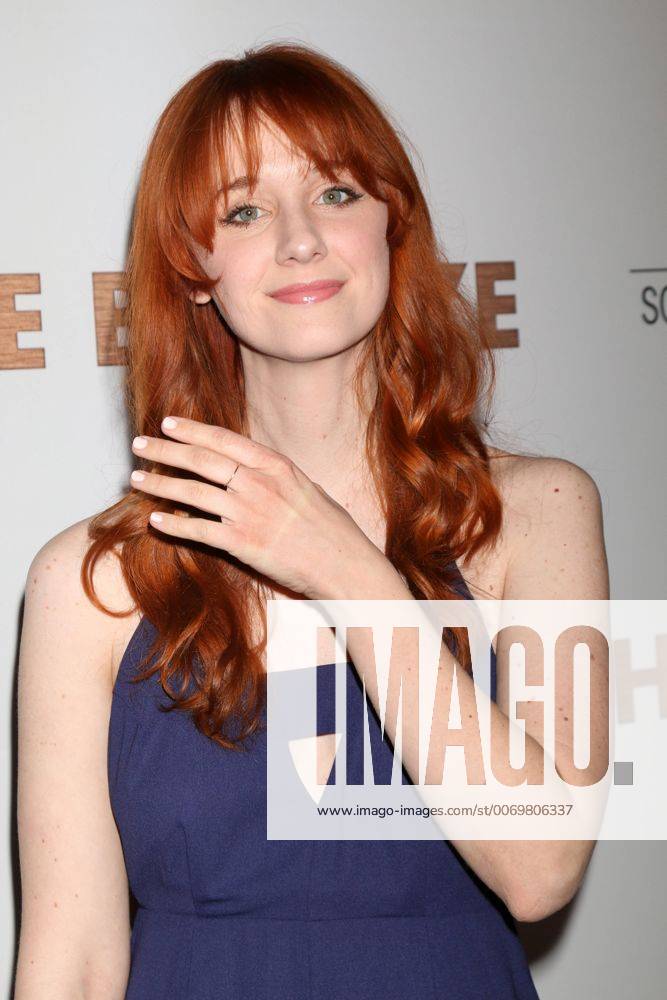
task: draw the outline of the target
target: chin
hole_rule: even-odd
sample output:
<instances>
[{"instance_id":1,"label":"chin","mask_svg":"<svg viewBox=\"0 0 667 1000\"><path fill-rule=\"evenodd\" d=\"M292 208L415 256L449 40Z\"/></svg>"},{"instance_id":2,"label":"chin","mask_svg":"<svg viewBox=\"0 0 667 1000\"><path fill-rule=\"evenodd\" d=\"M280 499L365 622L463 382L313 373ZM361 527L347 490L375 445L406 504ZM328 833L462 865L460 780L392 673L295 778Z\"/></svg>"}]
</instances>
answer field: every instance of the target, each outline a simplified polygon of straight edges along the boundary
<instances>
[{"instance_id":1,"label":"chin","mask_svg":"<svg viewBox=\"0 0 667 1000\"><path fill-rule=\"evenodd\" d=\"M240 341L252 350L263 354L295 360L303 360L337 354L355 345L366 336L369 330L362 331L357 324L336 323L335 326L318 322L310 322L302 316L295 322L281 324L280 329L273 328L260 338L255 335L251 337L239 336ZM358 332L350 333L351 328Z\"/></svg>"}]
</instances>

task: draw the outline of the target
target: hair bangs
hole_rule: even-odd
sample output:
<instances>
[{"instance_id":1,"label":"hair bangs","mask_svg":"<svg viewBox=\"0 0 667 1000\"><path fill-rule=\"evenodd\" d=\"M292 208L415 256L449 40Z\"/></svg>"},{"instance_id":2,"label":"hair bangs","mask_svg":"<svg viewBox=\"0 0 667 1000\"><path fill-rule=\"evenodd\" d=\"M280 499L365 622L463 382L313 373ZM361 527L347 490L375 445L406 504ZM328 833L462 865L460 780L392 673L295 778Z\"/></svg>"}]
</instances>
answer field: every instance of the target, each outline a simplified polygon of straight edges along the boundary
<instances>
[{"instance_id":1,"label":"hair bangs","mask_svg":"<svg viewBox=\"0 0 667 1000\"><path fill-rule=\"evenodd\" d=\"M268 128L284 143L296 159L304 159L304 170L315 168L330 181L335 182L341 170L348 170L357 182L373 197L386 201L386 191L374 165L377 159L369 148L368 135L364 136L361 122L352 120L352 115L343 115L333 101L324 101L315 88L290 91L290 79L281 82L281 86L232 95L212 121L210 159L216 200L222 196L226 204L229 189L234 180L229 169L233 147L238 151L250 192L256 187L261 169L261 128Z\"/></svg>"}]
</instances>

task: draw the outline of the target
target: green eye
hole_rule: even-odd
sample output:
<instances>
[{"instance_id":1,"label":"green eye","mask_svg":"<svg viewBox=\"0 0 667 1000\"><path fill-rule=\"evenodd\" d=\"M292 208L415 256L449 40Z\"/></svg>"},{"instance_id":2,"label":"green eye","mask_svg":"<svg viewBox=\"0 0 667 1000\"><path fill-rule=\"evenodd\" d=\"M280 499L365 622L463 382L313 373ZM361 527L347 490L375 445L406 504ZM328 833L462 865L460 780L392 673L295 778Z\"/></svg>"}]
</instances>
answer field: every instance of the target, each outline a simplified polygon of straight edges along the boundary
<instances>
[{"instance_id":1,"label":"green eye","mask_svg":"<svg viewBox=\"0 0 667 1000\"><path fill-rule=\"evenodd\" d=\"M251 222L256 221L256 217L247 218L247 214L258 211L257 205L244 204L236 207L225 217L220 220L225 225L248 226ZM237 220L236 216L243 216L244 212L246 216Z\"/></svg>"},{"instance_id":2,"label":"green eye","mask_svg":"<svg viewBox=\"0 0 667 1000\"><path fill-rule=\"evenodd\" d=\"M345 200L327 200L328 204L336 207L346 205L361 198L363 196L349 187L341 186L340 186L330 188L323 193L322 197L326 199L331 195L342 194L346 195Z\"/></svg>"},{"instance_id":3,"label":"green eye","mask_svg":"<svg viewBox=\"0 0 667 1000\"><path fill-rule=\"evenodd\" d=\"M235 214L241 215L244 213L250 213L256 211L256 206L249 206L241 209ZM246 222L252 221L254 220L246 216L239 221Z\"/></svg>"}]
</instances>

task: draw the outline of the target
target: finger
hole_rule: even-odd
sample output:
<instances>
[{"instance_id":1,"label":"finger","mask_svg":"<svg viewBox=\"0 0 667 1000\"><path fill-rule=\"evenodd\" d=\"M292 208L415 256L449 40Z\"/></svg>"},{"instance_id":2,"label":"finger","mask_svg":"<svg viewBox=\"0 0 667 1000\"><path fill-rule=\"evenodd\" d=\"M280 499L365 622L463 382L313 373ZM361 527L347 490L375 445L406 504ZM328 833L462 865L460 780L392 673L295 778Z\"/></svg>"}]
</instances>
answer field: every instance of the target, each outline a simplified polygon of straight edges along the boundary
<instances>
[{"instance_id":1,"label":"finger","mask_svg":"<svg viewBox=\"0 0 667 1000\"><path fill-rule=\"evenodd\" d=\"M161 428L172 437L184 442L203 446L212 450L250 468L270 468L277 458L284 458L280 453L228 428L212 425L182 417L167 417L162 421ZM175 421L175 426L170 425L169 421Z\"/></svg>"},{"instance_id":2,"label":"finger","mask_svg":"<svg viewBox=\"0 0 667 1000\"><path fill-rule=\"evenodd\" d=\"M237 502L219 487L194 480L167 476L135 470L130 477L133 486L146 493L186 504L204 511L233 520L232 508Z\"/></svg>"},{"instance_id":3,"label":"finger","mask_svg":"<svg viewBox=\"0 0 667 1000\"><path fill-rule=\"evenodd\" d=\"M160 511L151 513L150 522L152 526L169 535L203 543L215 548L226 551L237 558L241 558L236 530L233 525L197 518L180 516Z\"/></svg>"},{"instance_id":4,"label":"finger","mask_svg":"<svg viewBox=\"0 0 667 1000\"><path fill-rule=\"evenodd\" d=\"M164 465L168 465L194 472L211 481L223 485L228 483L238 465L236 461L208 448L197 445L179 443L166 439L146 437L144 447L139 447L133 442L133 451L136 456Z\"/></svg>"}]
</instances>

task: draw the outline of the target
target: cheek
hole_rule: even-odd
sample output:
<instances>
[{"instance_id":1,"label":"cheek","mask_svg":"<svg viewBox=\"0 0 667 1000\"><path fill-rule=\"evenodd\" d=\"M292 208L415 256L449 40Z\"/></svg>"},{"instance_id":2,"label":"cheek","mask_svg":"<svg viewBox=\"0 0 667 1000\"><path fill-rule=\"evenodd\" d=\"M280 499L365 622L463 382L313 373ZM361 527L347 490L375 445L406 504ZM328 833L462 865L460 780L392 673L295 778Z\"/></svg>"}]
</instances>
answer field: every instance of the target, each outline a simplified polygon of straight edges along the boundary
<instances>
[{"instance_id":1,"label":"cheek","mask_svg":"<svg viewBox=\"0 0 667 1000\"><path fill-rule=\"evenodd\" d=\"M370 213L354 231L349 233L348 248L348 259L360 272L364 270L373 273L372 279L375 284L381 280L382 272L389 272L389 248L386 238L387 214L386 210Z\"/></svg>"},{"instance_id":2,"label":"cheek","mask_svg":"<svg viewBox=\"0 0 667 1000\"><path fill-rule=\"evenodd\" d=\"M244 311L249 294L261 283L262 268L257 251L249 247L245 250L242 245L237 245L232 253L218 254L210 270L212 274L218 278L216 285L216 292L219 300L228 312Z\"/></svg>"},{"instance_id":3,"label":"cheek","mask_svg":"<svg viewBox=\"0 0 667 1000\"><path fill-rule=\"evenodd\" d=\"M359 276L364 277L369 287L377 290L378 294L382 294L388 289L390 269L390 252L385 236L384 229L375 231L371 229L359 234L351 250L353 257L347 258Z\"/></svg>"}]
</instances>

